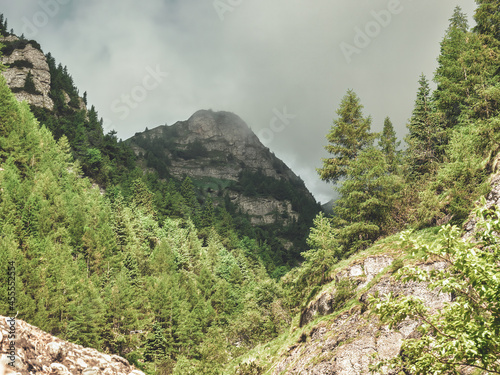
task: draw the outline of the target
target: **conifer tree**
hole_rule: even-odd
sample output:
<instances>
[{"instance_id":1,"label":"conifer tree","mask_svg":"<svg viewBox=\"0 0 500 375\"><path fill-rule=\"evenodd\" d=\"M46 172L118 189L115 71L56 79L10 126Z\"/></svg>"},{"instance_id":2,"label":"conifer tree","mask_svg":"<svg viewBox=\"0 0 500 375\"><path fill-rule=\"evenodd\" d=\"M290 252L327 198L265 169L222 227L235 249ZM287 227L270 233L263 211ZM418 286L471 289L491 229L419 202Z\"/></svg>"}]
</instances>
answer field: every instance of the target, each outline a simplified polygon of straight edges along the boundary
<instances>
[{"instance_id":1,"label":"conifer tree","mask_svg":"<svg viewBox=\"0 0 500 375\"><path fill-rule=\"evenodd\" d=\"M317 170L322 180L328 181L334 183L346 175L349 163L356 158L359 152L369 145L373 142L374 136L370 133L371 117L363 117L362 111L363 107L360 103L358 96L352 90L348 90L347 94L343 98L339 108L336 113L340 117L334 120L334 124L326 137L330 144L324 147L333 157L326 159L322 159L323 163L323 167Z\"/></svg>"},{"instance_id":2,"label":"conifer tree","mask_svg":"<svg viewBox=\"0 0 500 375\"><path fill-rule=\"evenodd\" d=\"M411 169L418 174L423 174L430 171L432 163L438 161L439 151L439 147L444 141L444 134L437 121L434 113L432 100L431 100L429 84L426 77L422 74L419 81L419 86L412 116L408 125L409 133L406 139L408 145L407 154Z\"/></svg>"},{"instance_id":3,"label":"conifer tree","mask_svg":"<svg viewBox=\"0 0 500 375\"><path fill-rule=\"evenodd\" d=\"M186 177L182 183L180 190L180 192L189 208L189 215L194 223L198 225L198 221L200 212L200 205L197 198L194 186L190 177Z\"/></svg>"},{"instance_id":4,"label":"conifer tree","mask_svg":"<svg viewBox=\"0 0 500 375\"><path fill-rule=\"evenodd\" d=\"M138 285L139 279L140 276L136 258L129 252L127 252L125 258L123 262L123 264L127 270L128 277L130 278L130 282L132 286L136 287Z\"/></svg>"},{"instance_id":5,"label":"conifer tree","mask_svg":"<svg viewBox=\"0 0 500 375\"><path fill-rule=\"evenodd\" d=\"M143 210L148 214L154 217L155 215L155 211L153 201L153 195L148 188L142 179L136 179L133 183L133 198L134 202L137 206L139 208Z\"/></svg>"},{"instance_id":6,"label":"conifer tree","mask_svg":"<svg viewBox=\"0 0 500 375\"><path fill-rule=\"evenodd\" d=\"M383 130L380 136L379 145L386 158L388 164L392 172L394 171L396 166L398 154L397 148L399 147L400 143L397 139L396 133L393 127L393 125L389 117L385 117Z\"/></svg>"},{"instance_id":7,"label":"conifer tree","mask_svg":"<svg viewBox=\"0 0 500 375\"><path fill-rule=\"evenodd\" d=\"M476 24L474 31L480 34L488 35L500 41L500 0L476 0L476 2L479 6L476 10L474 17Z\"/></svg>"},{"instance_id":8,"label":"conifer tree","mask_svg":"<svg viewBox=\"0 0 500 375\"><path fill-rule=\"evenodd\" d=\"M211 198L208 198L204 205L203 210L201 216L201 227L211 227L213 224L215 219L214 215L213 202Z\"/></svg>"},{"instance_id":9,"label":"conifer tree","mask_svg":"<svg viewBox=\"0 0 500 375\"><path fill-rule=\"evenodd\" d=\"M36 88L31 71L30 70L27 74L25 81L24 87L23 90L30 94L39 94L38 90Z\"/></svg>"},{"instance_id":10,"label":"conifer tree","mask_svg":"<svg viewBox=\"0 0 500 375\"><path fill-rule=\"evenodd\" d=\"M372 146L362 151L356 159L350 163L346 174L346 178L338 189L341 196L334 207L334 226L339 227L338 238L343 248L344 253L348 254L358 249L366 247L384 233L384 226L388 218L392 204L401 186L400 177L389 172L389 166L382 151Z\"/></svg>"},{"instance_id":11,"label":"conifer tree","mask_svg":"<svg viewBox=\"0 0 500 375\"><path fill-rule=\"evenodd\" d=\"M324 284L327 271L331 265L337 262L342 256L341 250L331 219L325 217L323 213L319 213L314 220L313 226L307 240L310 249L301 254L306 261L303 268L305 272L301 272L299 283L305 282L310 285L320 277L320 285Z\"/></svg>"},{"instance_id":12,"label":"conifer tree","mask_svg":"<svg viewBox=\"0 0 500 375\"><path fill-rule=\"evenodd\" d=\"M167 345L167 341L164 336L162 330L161 325L157 322L153 323L153 328L152 335L148 339L145 347L145 351L144 355L146 360L153 362L157 361L161 359L166 355Z\"/></svg>"},{"instance_id":13,"label":"conifer tree","mask_svg":"<svg viewBox=\"0 0 500 375\"><path fill-rule=\"evenodd\" d=\"M461 55L466 48L467 40L468 24L466 15L462 12L461 8L457 6L452 17L444 38L441 44L441 51L438 60L438 67L435 74L434 80L437 84L437 88L434 94L437 109L443 113L446 127L452 127L457 124L459 115L463 109L464 100L467 93L462 82L467 79L467 68L460 59Z\"/></svg>"}]
</instances>

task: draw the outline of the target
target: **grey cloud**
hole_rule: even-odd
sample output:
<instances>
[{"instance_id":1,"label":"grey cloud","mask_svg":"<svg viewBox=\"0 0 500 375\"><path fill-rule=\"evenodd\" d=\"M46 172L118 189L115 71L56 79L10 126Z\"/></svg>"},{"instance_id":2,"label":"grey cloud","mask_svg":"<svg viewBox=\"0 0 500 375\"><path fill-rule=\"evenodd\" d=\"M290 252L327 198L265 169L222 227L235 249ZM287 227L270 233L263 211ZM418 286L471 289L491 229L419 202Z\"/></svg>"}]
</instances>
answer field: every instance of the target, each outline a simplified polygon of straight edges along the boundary
<instances>
[{"instance_id":1,"label":"grey cloud","mask_svg":"<svg viewBox=\"0 0 500 375\"><path fill-rule=\"evenodd\" d=\"M435 69L440 43L455 6L460 5L471 18L476 5L473 0L399 0L400 13L392 15L390 20L349 63L340 47L341 42L353 44L357 26L361 29L374 20L373 12L385 10L397 0L275 0L271 2L262 0L221 1L229 5L222 22L212 0L173 1L169 0L150 0L143 2L132 0L90 0L84 2L67 0L68 4L39 31L37 38L46 52L50 51L58 61L67 66L80 90L88 92L89 101L108 122L107 130L116 129L123 140L145 128L186 119L198 109L229 110L241 116L257 134L270 126L275 109L281 110L285 107L296 117L273 137L266 145L300 175L319 200L324 202L334 195L332 186L319 181L314 168L321 167L321 158L328 156L323 148L337 108L343 95L350 87L356 91L365 107L365 114L373 116L373 131L381 130L385 116L390 116L401 138L406 132L405 124L411 113L419 76L423 71L430 79ZM112 110L112 103L141 85L149 69L158 66L169 75L122 119ZM1 11L8 17L9 25L20 34L24 17L31 17L41 9L39 1L4 1ZM58 0L40 0L44 3Z\"/></svg>"}]
</instances>

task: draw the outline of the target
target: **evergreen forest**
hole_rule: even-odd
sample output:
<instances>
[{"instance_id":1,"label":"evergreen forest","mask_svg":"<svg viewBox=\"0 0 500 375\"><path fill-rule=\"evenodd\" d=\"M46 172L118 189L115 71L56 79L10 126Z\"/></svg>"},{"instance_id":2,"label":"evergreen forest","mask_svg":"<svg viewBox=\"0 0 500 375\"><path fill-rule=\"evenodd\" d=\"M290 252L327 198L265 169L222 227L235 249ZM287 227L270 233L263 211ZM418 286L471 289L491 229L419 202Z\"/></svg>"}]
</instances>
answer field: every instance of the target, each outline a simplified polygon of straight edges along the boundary
<instances>
[{"instance_id":1,"label":"evergreen forest","mask_svg":"<svg viewBox=\"0 0 500 375\"><path fill-rule=\"evenodd\" d=\"M442 40L434 77L420 76L404 142L398 141L390 116L385 119L382 133L371 132L372 120L355 91L347 90L335 113L324 143L330 157L323 159L317 174L339 192L331 215L296 194L296 187L246 171L231 188L250 196L270 196L288 199L305 214L304 218L284 230L300 249L290 253L274 241L278 228L257 228L222 195L216 203L189 178L177 180L168 173L168 160L162 159L153 144L145 160L150 171L145 173L130 145L117 139L115 131L105 134L96 107L88 106L86 92L81 96L66 68L47 53L52 82L50 96L54 102L54 111L18 102L2 75L0 81L0 269L6 270L11 261L15 263L17 307L19 318L65 340L122 356L147 374L271 374L272 355L258 348L283 345L289 336L300 331L300 316L306 305L331 281L331 270L348 259L401 232L430 233L441 241L438 247L420 244L422 257L442 256L453 265L446 278L428 275L426 280L456 295L457 308L436 323L430 317L424 327L435 341L415 340L405 345L405 355L392 364L406 374L456 374L460 366L473 366L479 373L500 373L500 287L499 246L495 232L500 229L499 210L479 211L486 224L479 245L464 245L460 238L461 228L480 198L489 192L490 176L498 172L500 147L500 0L476 0L475 26L470 28L465 14L457 6ZM372 300L373 312L391 324L414 315L426 317L419 304L392 296L383 301ZM30 43L40 50L38 43L23 39L3 43L1 50L4 57ZM354 294L350 285L340 285L334 310L341 310ZM0 272L0 295L7 296L7 272ZM8 300L0 297L0 315L9 315ZM0 34L14 35L1 15ZM183 159L195 158L204 148L198 147L190 154L179 154ZM405 269L405 278L415 280L424 278ZM36 90L28 76L24 91ZM464 342L454 339L466 331L471 333ZM458 276L466 273L468 285ZM462 326L467 322L477 322L477 326Z\"/></svg>"}]
</instances>

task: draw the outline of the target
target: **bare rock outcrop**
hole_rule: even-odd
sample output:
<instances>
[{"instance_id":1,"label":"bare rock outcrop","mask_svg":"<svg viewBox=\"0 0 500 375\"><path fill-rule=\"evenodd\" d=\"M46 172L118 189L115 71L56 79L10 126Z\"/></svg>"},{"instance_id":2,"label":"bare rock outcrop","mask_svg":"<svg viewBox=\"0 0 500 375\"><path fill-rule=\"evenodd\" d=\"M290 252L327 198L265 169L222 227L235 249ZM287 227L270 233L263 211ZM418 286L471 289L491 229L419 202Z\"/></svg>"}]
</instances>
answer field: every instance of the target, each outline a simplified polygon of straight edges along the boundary
<instances>
[{"instance_id":1,"label":"bare rock outcrop","mask_svg":"<svg viewBox=\"0 0 500 375\"><path fill-rule=\"evenodd\" d=\"M7 65L12 65L2 73L6 80L8 85L13 91L16 97L20 101L26 100L29 104L53 110L54 104L51 98L49 97L51 78L49 67L47 60L43 52L33 46L29 42L23 49L15 49L10 55L1 57L1 63ZM23 90L29 72L31 73L33 82L37 93L29 93ZM18 38L13 36L0 40L0 42L16 42Z\"/></svg>"},{"instance_id":2,"label":"bare rock outcrop","mask_svg":"<svg viewBox=\"0 0 500 375\"><path fill-rule=\"evenodd\" d=\"M250 196L240 191L225 188L239 182L242 172L250 172L260 176L280 181L290 182L295 191L299 191L308 199L314 202L314 198L305 186L302 180L267 148L260 141L248 125L238 116L230 112L205 110L195 112L187 121L180 121L170 126L160 126L142 133L138 133L127 141L142 162L143 167L148 168L148 163L144 161L144 156L150 152L149 148L155 148L156 156L167 162L169 174L180 179L188 176L193 180L204 181L210 179L225 186L212 192L221 196L228 192L231 200L242 212L249 215L251 223L255 225L264 225L279 222L286 225L299 218L299 213L293 210L290 200L281 200L268 196Z\"/></svg>"},{"instance_id":3,"label":"bare rock outcrop","mask_svg":"<svg viewBox=\"0 0 500 375\"><path fill-rule=\"evenodd\" d=\"M250 220L252 224L271 224L276 222L276 216L283 218L283 224L285 225L289 224L292 219L298 220L298 214L294 211L293 211L291 202L287 201L280 201L271 197L263 198L251 197L247 197L240 194L231 194L230 197L232 201L240 207L242 211L250 216Z\"/></svg>"},{"instance_id":4,"label":"bare rock outcrop","mask_svg":"<svg viewBox=\"0 0 500 375\"><path fill-rule=\"evenodd\" d=\"M15 326L10 318L0 316L0 375L9 373L26 375L30 374L93 375L145 375L142 371L138 370L125 359L116 355L103 354L96 350L67 342L51 335L21 320L15 320ZM14 343L9 339L9 335L15 334ZM11 366L13 362L15 367Z\"/></svg>"},{"instance_id":5,"label":"bare rock outcrop","mask_svg":"<svg viewBox=\"0 0 500 375\"><path fill-rule=\"evenodd\" d=\"M486 198L486 203L485 208L490 209L496 207L500 207L500 174L496 174L490 179L490 183L491 189ZM464 228L465 232L464 238L470 237L475 233L477 220L475 216L471 215L469 220L465 223Z\"/></svg>"},{"instance_id":6,"label":"bare rock outcrop","mask_svg":"<svg viewBox=\"0 0 500 375\"><path fill-rule=\"evenodd\" d=\"M339 272L335 277L337 282L345 278L352 282L361 306L357 305L346 312L318 323L282 356L281 360L273 367L273 375L283 374L352 375L370 374L369 366L377 361L372 357L376 353L380 359L389 359L399 355L403 341L408 338L417 337L419 322L408 320L400 324L397 330L391 330L362 306L367 306L368 296L377 293L382 296L391 293L398 295L412 295L422 299L425 305L436 311L444 306L444 303L452 301L450 295L427 289L427 284L414 282L403 283L390 278L390 272L384 274L380 273L392 264L393 258L386 255L368 257L352 264ZM331 303L335 301L336 290L334 285L330 290L325 290L313 300L303 312L301 318L301 327L311 322L318 317L334 313ZM446 266L442 261L419 265L424 270L441 269ZM363 294L362 289L377 276L380 278Z\"/></svg>"},{"instance_id":7,"label":"bare rock outcrop","mask_svg":"<svg viewBox=\"0 0 500 375\"><path fill-rule=\"evenodd\" d=\"M374 256L368 257L360 262L356 262L340 272L335 276L336 280L347 279L351 280L358 290L365 286L387 267L392 264L394 258L384 255L380 256ZM318 297L311 301L301 314L300 322L300 326L304 326L319 316L331 314L334 310L334 306L337 290L335 286L331 289L324 290Z\"/></svg>"}]
</instances>

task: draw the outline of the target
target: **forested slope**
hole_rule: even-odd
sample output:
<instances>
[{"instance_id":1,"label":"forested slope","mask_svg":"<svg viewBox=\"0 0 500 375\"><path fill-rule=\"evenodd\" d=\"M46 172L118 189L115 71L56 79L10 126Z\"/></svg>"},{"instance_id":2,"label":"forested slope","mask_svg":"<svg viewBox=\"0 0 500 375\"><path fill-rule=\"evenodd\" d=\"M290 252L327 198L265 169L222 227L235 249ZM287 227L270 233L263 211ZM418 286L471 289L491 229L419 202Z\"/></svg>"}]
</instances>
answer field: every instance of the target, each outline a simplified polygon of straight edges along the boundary
<instances>
[{"instance_id":1,"label":"forested slope","mask_svg":"<svg viewBox=\"0 0 500 375\"><path fill-rule=\"evenodd\" d=\"M68 141L64 136L56 142L50 131L36 121L27 104L18 102L0 77L0 223L1 227L0 248L0 266L6 270L8 262L15 262L17 308L19 317L53 334L73 342L126 356L129 360L145 370L156 367L173 368L177 362L178 373L185 373L183 367L198 368L200 373L218 368L230 357L281 332L290 317L281 300L282 291L278 284L270 278L259 255L260 249L255 240L234 238L227 248L216 229L207 229L205 245L190 219L164 218L160 224L152 207L152 197L139 178L133 185L133 199L128 203L119 192L109 197L82 175L81 166L72 158ZM7 273L1 273L1 293L7 295ZM8 311L7 300L1 299L0 309L5 316ZM189 208L179 204L180 211Z\"/></svg>"}]
</instances>

